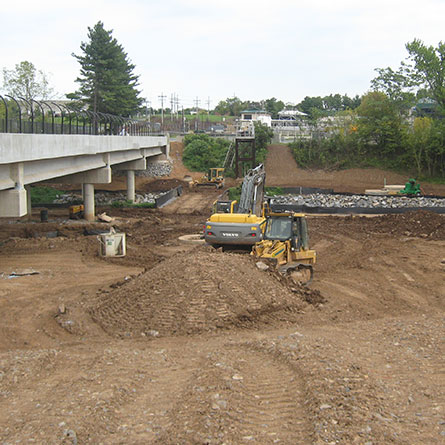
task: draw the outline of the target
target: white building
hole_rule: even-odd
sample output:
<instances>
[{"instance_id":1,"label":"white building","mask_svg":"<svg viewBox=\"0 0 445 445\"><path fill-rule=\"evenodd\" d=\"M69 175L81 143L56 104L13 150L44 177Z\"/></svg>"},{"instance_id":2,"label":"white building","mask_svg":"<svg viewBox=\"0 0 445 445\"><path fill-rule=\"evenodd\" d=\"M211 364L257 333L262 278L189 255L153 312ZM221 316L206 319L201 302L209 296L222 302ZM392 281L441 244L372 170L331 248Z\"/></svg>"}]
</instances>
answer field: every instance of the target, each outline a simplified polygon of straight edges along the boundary
<instances>
[{"instance_id":1,"label":"white building","mask_svg":"<svg viewBox=\"0 0 445 445\"><path fill-rule=\"evenodd\" d=\"M272 118L270 114L265 111L261 110L254 109L250 110L245 110L241 112L241 121L257 121L269 127L273 126L272 125Z\"/></svg>"}]
</instances>

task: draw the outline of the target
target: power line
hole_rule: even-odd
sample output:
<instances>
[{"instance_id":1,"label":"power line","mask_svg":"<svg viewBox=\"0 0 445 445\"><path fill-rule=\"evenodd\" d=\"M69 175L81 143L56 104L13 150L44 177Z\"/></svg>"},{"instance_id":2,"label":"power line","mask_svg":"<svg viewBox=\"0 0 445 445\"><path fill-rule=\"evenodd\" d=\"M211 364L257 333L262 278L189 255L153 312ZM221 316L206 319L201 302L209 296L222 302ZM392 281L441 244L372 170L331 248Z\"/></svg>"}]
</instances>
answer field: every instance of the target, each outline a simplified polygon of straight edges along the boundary
<instances>
[{"instance_id":1,"label":"power line","mask_svg":"<svg viewBox=\"0 0 445 445\"><path fill-rule=\"evenodd\" d=\"M195 126L195 130L198 130L199 112L199 107L200 101L197 96L195 100L194 100L196 112Z\"/></svg>"},{"instance_id":2,"label":"power line","mask_svg":"<svg viewBox=\"0 0 445 445\"><path fill-rule=\"evenodd\" d=\"M161 95L157 97L161 102L161 110L162 108L161 117L161 124L163 128L164 120L164 98L165 100L167 96L165 95L161 92Z\"/></svg>"}]
</instances>

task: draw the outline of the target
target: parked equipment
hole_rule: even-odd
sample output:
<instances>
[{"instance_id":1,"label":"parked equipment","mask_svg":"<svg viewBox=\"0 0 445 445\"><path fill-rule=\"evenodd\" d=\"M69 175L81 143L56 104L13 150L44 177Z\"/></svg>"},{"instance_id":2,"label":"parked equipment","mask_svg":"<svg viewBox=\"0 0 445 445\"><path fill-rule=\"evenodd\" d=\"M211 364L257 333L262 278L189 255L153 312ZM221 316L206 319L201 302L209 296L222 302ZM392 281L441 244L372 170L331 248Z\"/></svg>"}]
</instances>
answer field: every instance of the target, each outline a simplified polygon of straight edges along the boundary
<instances>
[{"instance_id":1,"label":"parked equipment","mask_svg":"<svg viewBox=\"0 0 445 445\"><path fill-rule=\"evenodd\" d=\"M213 186L218 189L224 187L224 168L210 168L207 174L196 180L191 182L190 184L192 187L197 186Z\"/></svg>"},{"instance_id":2,"label":"parked equipment","mask_svg":"<svg viewBox=\"0 0 445 445\"><path fill-rule=\"evenodd\" d=\"M312 280L313 274L313 266L316 261L316 251L309 249L309 240L306 216L301 213L289 213L268 211L266 218L263 240L254 245L252 251L252 255L272 263L278 272L289 277L295 282L301 284L307 284Z\"/></svg>"},{"instance_id":3,"label":"parked equipment","mask_svg":"<svg viewBox=\"0 0 445 445\"><path fill-rule=\"evenodd\" d=\"M417 183L415 179L414 178L410 178L408 182L405 184L405 188L399 191L399 195L400 194L408 196L417 196L422 194L420 183Z\"/></svg>"},{"instance_id":4,"label":"parked equipment","mask_svg":"<svg viewBox=\"0 0 445 445\"><path fill-rule=\"evenodd\" d=\"M69 218L72 219L80 219L84 217L84 205L78 204L80 205L71 205L69 208Z\"/></svg>"}]
</instances>

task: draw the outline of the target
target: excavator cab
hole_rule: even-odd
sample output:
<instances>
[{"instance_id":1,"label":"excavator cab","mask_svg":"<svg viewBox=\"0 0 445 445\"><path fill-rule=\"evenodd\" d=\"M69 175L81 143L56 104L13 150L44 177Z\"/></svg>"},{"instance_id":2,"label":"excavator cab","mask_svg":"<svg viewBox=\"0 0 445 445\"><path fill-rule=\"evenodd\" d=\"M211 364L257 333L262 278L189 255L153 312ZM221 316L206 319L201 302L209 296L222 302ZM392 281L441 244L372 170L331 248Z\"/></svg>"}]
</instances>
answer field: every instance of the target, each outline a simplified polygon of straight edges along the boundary
<instances>
[{"instance_id":1,"label":"excavator cab","mask_svg":"<svg viewBox=\"0 0 445 445\"><path fill-rule=\"evenodd\" d=\"M213 214L220 213L235 213L237 208L237 201L235 200L218 200L213 203Z\"/></svg>"}]
</instances>

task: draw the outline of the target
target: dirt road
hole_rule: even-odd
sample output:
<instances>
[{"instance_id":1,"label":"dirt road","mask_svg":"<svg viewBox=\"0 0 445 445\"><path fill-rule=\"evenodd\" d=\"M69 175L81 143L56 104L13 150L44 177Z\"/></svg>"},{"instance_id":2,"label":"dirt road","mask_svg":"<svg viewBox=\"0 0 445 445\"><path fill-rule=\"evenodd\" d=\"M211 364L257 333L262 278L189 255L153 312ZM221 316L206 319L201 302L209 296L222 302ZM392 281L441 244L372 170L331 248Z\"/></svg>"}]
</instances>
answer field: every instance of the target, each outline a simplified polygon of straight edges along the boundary
<instances>
[{"instance_id":1,"label":"dirt road","mask_svg":"<svg viewBox=\"0 0 445 445\"><path fill-rule=\"evenodd\" d=\"M313 444L439 444L445 441L445 344L444 340L445 280L445 217L423 212L406 215L374 217L309 217L311 243L319 255L312 287L293 292L272 273L260 271L251 257L222 253L205 246L180 243L178 236L199 231L214 197L212 192L188 192L173 205L160 210L134 209L106 209L116 219L116 228L128 234L128 255L120 260L99 258L96 235L84 236L84 229L95 227L81 222L67 223L62 214L50 214L49 224L39 223L37 213L32 223L3 221L0 260L0 443L102 444ZM273 178L274 164L267 160L268 179ZM305 185L322 186L326 184L308 179ZM13 276L28 269L39 274ZM63 237L45 238L57 229Z\"/></svg>"}]
</instances>

